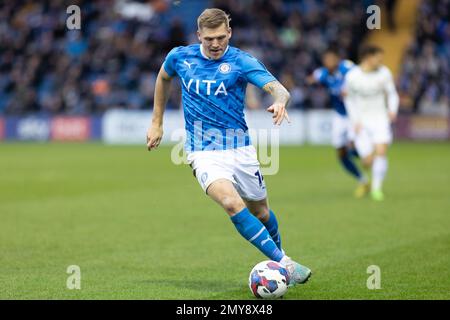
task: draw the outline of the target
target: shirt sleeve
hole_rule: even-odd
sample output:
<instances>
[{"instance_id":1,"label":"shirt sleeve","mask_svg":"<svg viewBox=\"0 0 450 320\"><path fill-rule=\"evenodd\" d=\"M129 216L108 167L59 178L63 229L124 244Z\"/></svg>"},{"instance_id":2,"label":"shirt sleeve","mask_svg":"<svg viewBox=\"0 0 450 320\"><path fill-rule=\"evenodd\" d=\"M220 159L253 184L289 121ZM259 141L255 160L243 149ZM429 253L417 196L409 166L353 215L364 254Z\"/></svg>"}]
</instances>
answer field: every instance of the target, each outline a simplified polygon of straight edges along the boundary
<instances>
[{"instance_id":1,"label":"shirt sleeve","mask_svg":"<svg viewBox=\"0 0 450 320\"><path fill-rule=\"evenodd\" d=\"M245 54L242 59L242 67L244 75L247 81L260 88L262 88L266 84L273 81L278 81L266 68L263 64L255 58L250 55Z\"/></svg>"},{"instance_id":2,"label":"shirt sleeve","mask_svg":"<svg viewBox=\"0 0 450 320\"><path fill-rule=\"evenodd\" d=\"M350 60L343 60L341 64L342 70L343 68L343 73L345 74L349 71L354 67L354 63Z\"/></svg>"},{"instance_id":3,"label":"shirt sleeve","mask_svg":"<svg viewBox=\"0 0 450 320\"><path fill-rule=\"evenodd\" d=\"M163 65L164 69L170 77L172 77L176 76L177 72L176 71L176 63L178 59L179 54L178 54L181 48L182 47L175 47L168 53L164 61Z\"/></svg>"},{"instance_id":4,"label":"shirt sleeve","mask_svg":"<svg viewBox=\"0 0 450 320\"><path fill-rule=\"evenodd\" d=\"M314 70L313 74L313 78L319 83L324 83L323 79L324 77L324 70L323 68L319 68L315 70Z\"/></svg>"},{"instance_id":5,"label":"shirt sleeve","mask_svg":"<svg viewBox=\"0 0 450 320\"><path fill-rule=\"evenodd\" d=\"M392 74L387 68L386 70L386 74L385 91L387 96L387 100L388 110L393 113L397 114L399 106L399 98L395 85Z\"/></svg>"}]
</instances>

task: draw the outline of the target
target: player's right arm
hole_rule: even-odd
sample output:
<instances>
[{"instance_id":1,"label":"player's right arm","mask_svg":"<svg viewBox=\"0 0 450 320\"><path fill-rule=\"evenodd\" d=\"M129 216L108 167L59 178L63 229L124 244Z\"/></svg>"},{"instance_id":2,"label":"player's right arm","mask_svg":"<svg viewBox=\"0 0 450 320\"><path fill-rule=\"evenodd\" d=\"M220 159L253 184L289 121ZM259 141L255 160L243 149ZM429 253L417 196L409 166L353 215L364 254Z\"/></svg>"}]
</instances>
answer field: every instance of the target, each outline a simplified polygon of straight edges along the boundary
<instances>
[{"instance_id":1,"label":"player's right arm","mask_svg":"<svg viewBox=\"0 0 450 320\"><path fill-rule=\"evenodd\" d=\"M322 83L323 71L323 69L321 68L317 68L319 69L314 70L314 72L308 76L305 78L307 85L312 85L320 83Z\"/></svg>"},{"instance_id":2,"label":"player's right arm","mask_svg":"<svg viewBox=\"0 0 450 320\"><path fill-rule=\"evenodd\" d=\"M396 120L399 107L399 97L396 89L394 80L392 74L389 69L386 68L386 79L384 87L385 93L387 97L388 114L391 122L395 122Z\"/></svg>"},{"instance_id":3,"label":"player's right arm","mask_svg":"<svg viewBox=\"0 0 450 320\"><path fill-rule=\"evenodd\" d=\"M163 65L161 67L156 80L154 98L154 104L151 125L147 133L147 145L149 152L153 149L158 147L161 141L163 134L163 116L165 109L169 96L170 86L172 78L165 70Z\"/></svg>"},{"instance_id":4,"label":"player's right arm","mask_svg":"<svg viewBox=\"0 0 450 320\"><path fill-rule=\"evenodd\" d=\"M150 127L147 132L147 146L149 151L159 146L163 135L163 116L167 102L169 98L169 91L172 78L177 75L176 67L177 61L179 58L179 54L183 47L175 47L167 55L163 64L161 67L157 77L155 85L154 100L153 113Z\"/></svg>"}]
</instances>

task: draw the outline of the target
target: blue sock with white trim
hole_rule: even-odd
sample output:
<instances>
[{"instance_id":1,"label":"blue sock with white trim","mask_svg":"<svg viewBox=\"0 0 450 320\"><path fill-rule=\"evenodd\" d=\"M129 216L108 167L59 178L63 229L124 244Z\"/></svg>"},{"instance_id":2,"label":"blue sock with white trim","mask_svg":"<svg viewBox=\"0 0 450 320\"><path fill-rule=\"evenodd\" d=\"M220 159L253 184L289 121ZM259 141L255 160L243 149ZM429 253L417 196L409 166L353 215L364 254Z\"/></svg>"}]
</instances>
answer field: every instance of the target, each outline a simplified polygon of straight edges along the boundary
<instances>
[{"instance_id":1,"label":"blue sock with white trim","mask_svg":"<svg viewBox=\"0 0 450 320\"><path fill-rule=\"evenodd\" d=\"M269 212L269 218L266 222L262 222L268 231L270 235L276 244L279 250L283 250L281 248L281 238L278 229L278 223L275 215L273 211L271 209Z\"/></svg>"},{"instance_id":2,"label":"blue sock with white trim","mask_svg":"<svg viewBox=\"0 0 450 320\"><path fill-rule=\"evenodd\" d=\"M277 246L270 235L266 228L259 219L252 215L248 209L244 208L243 210L239 212L235 215L231 217L231 219L239 233L247 240L255 246L265 255L270 259L279 262L283 258L283 254Z\"/></svg>"}]
</instances>

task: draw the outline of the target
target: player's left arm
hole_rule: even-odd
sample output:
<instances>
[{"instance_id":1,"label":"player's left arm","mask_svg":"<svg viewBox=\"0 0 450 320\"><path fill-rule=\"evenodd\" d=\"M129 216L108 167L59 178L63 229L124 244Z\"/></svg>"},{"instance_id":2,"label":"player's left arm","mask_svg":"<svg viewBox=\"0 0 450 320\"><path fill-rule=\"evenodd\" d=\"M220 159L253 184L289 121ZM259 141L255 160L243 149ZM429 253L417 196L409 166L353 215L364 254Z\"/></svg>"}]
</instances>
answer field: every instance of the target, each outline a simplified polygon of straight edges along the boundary
<instances>
[{"instance_id":1,"label":"player's left arm","mask_svg":"<svg viewBox=\"0 0 450 320\"><path fill-rule=\"evenodd\" d=\"M271 94L274 99L273 104L269 107L267 109L268 112L273 113L273 120L275 125L280 125L285 118L290 124L290 120L286 108L289 102L290 98L290 94L286 88L278 81L271 81L263 86L262 89L266 92Z\"/></svg>"},{"instance_id":2,"label":"player's left arm","mask_svg":"<svg viewBox=\"0 0 450 320\"><path fill-rule=\"evenodd\" d=\"M385 84L385 91L387 99L387 103L389 115L391 122L395 122L396 120L399 107L399 98L391 72L387 70L388 74L387 76L387 80Z\"/></svg>"},{"instance_id":3,"label":"player's left arm","mask_svg":"<svg viewBox=\"0 0 450 320\"><path fill-rule=\"evenodd\" d=\"M245 53L240 56L240 61L243 71L244 76L248 82L249 82L268 93L274 98L273 104L267 108L267 111L273 113L273 120L275 125L280 125L285 118L289 123L290 121L286 109L286 107L290 99L290 95L288 91L266 68L263 64L251 55Z\"/></svg>"}]
</instances>

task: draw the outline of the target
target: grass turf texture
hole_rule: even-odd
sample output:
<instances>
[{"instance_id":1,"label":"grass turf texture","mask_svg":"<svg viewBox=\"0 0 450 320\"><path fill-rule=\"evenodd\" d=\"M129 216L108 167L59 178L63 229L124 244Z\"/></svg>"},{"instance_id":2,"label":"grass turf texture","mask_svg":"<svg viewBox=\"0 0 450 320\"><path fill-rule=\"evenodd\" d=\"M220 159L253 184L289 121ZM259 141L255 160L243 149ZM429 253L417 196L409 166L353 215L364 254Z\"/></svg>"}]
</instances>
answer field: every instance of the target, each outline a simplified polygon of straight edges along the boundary
<instances>
[{"instance_id":1,"label":"grass turf texture","mask_svg":"<svg viewBox=\"0 0 450 320\"><path fill-rule=\"evenodd\" d=\"M252 299L247 283L248 273L255 264L266 258L240 237L223 211L203 194L188 166L175 166L170 160L170 148L166 147L149 154L144 147L106 146L95 144L0 144L0 299ZM396 143L390 152L390 169L385 187L386 202L376 204L369 199L356 200L352 198L354 183L338 166L330 147L287 147L280 150L281 165L278 175L265 177L272 207L278 215L284 247L291 256L313 269L314 274L309 284L290 289L284 299L450 299L450 149L448 144L420 144ZM81 290L67 290L66 284L68 265L79 265L81 269ZM381 290L367 290L367 267L374 264L381 268Z\"/></svg>"}]
</instances>

